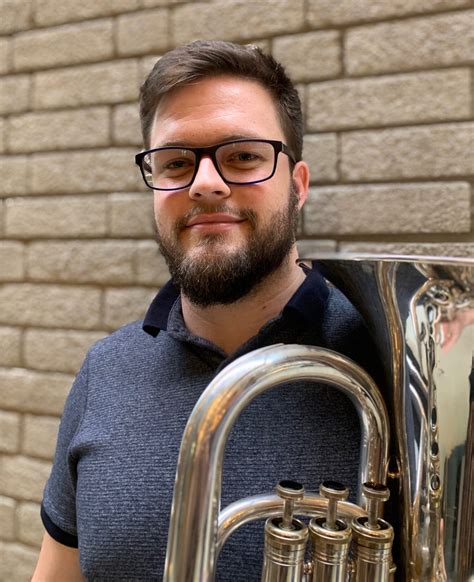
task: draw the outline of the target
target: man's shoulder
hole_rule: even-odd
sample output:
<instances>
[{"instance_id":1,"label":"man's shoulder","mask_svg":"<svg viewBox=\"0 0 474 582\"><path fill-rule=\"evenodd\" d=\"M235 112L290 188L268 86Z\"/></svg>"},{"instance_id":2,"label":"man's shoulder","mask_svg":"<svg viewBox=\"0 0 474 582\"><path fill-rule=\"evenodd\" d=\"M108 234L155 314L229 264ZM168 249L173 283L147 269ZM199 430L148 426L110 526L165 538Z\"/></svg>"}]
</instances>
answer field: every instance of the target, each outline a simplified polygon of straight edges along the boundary
<instances>
[{"instance_id":1,"label":"man's shoulder","mask_svg":"<svg viewBox=\"0 0 474 582\"><path fill-rule=\"evenodd\" d=\"M344 354L354 360L376 378L380 378L379 364L374 344L365 321L359 312L340 290L331 285L324 319L322 323L323 333L327 346L336 351Z\"/></svg>"},{"instance_id":2,"label":"man's shoulder","mask_svg":"<svg viewBox=\"0 0 474 582\"><path fill-rule=\"evenodd\" d=\"M139 320L126 324L105 337L96 342L89 350L89 355L95 357L102 357L109 354L121 355L125 351L128 355L132 355L137 352L141 352L156 348L156 339L152 337L143 330L143 321Z\"/></svg>"},{"instance_id":3,"label":"man's shoulder","mask_svg":"<svg viewBox=\"0 0 474 582\"><path fill-rule=\"evenodd\" d=\"M324 312L325 319L332 322L333 324L336 323L350 330L354 326L359 326L363 324L363 320L359 312L341 291L330 283L328 283L329 291L328 299L326 303L326 308Z\"/></svg>"},{"instance_id":4,"label":"man's shoulder","mask_svg":"<svg viewBox=\"0 0 474 582\"><path fill-rule=\"evenodd\" d=\"M351 352L356 348L354 344L367 345L370 340L365 322L360 313L340 290L330 284L329 285L330 290L323 318L321 324L322 333L328 345L337 350Z\"/></svg>"}]
</instances>

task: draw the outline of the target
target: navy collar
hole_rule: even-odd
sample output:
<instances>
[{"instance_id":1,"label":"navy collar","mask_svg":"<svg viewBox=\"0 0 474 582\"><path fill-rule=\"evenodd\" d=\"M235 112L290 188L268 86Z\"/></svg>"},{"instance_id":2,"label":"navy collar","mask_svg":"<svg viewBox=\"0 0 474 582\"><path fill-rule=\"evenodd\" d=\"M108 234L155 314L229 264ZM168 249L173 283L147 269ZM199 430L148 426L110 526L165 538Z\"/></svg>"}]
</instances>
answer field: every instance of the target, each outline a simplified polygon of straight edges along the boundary
<instances>
[{"instance_id":1,"label":"navy collar","mask_svg":"<svg viewBox=\"0 0 474 582\"><path fill-rule=\"evenodd\" d=\"M293 314L310 324L320 322L329 292L328 286L322 275L316 270L303 266L306 273L306 278L283 309L282 315ZM179 289L170 281L161 289L153 300L145 316L143 324L143 330L155 338L161 330L166 330L171 309L180 296Z\"/></svg>"}]
</instances>

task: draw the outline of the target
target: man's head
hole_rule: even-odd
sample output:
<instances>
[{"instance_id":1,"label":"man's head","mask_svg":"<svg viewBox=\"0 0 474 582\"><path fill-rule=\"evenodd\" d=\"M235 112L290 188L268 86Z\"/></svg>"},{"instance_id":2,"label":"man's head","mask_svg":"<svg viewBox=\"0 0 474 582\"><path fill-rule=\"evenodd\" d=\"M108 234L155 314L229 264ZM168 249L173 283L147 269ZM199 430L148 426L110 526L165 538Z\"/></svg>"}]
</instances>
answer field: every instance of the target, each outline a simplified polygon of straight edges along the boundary
<instances>
[{"instance_id":1,"label":"man's head","mask_svg":"<svg viewBox=\"0 0 474 582\"><path fill-rule=\"evenodd\" d=\"M255 45L240 45L218 40L213 41L196 41L172 50L159 59L141 88L140 103L140 114L144 146L149 148L151 131L157 106L162 98L173 90L190 84L204 78L223 76L231 76L256 81L270 93L274 101L287 144L296 161L301 160L302 154L303 126L301 104L297 91L281 65Z\"/></svg>"},{"instance_id":2,"label":"man's head","mask_svg":"<svg viewBox=\"0 0 474 582\"><path fill-rule=\"evenodd\" d=\"M241 48L246 56L257 49L220 43L192 43L192 62L189 67L184 56L189 47L183 47L162 58L152 72L142 91L141 111L147 121L143 125L147 147L154 150L148 157L153 188L172 185L175 190L155 190L155 213L158 241L174 279L188 299L200 306L231 303L247 295L286 262L294 249L297 215L306 197L308 182L307 167L290 148L288 134L275 93L252 74L247 59L243 68L248 74L224 73L208 60L210 47L217 46L221 51L232 54L234 67L238 64L237 54ZM190 75L191 64L199 61L198 46L203 46L207 67L213 67L210 74ZM260 163L275 170L255 181L254 167ZM247 146L253 139L266 144L263 153ZM177 65L175 71L163 62L164 58ZM281 69L278 74L295 91ZM259 52L258 60L270 58Z\"/></svg>"}]
</instances>

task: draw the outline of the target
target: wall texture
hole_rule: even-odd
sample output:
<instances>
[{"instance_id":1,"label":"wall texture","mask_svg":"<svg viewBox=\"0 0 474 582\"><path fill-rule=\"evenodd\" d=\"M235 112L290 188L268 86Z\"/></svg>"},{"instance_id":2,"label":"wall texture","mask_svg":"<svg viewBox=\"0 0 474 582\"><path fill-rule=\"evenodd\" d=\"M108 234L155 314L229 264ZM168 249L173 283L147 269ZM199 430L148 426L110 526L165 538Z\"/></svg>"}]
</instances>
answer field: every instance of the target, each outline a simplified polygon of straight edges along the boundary
<instances>
[{"instance_id":1,"label":"wall texture","mask_svg":"<svg viewBox=\"0 0 474 582\"><path fill-rule=\"evenodd\" d=\"M474 14L470 0L196 0L1 0L0 5L0 531L0 580L20 582L31 576L42 534L38 508L52 456L59 417L68 388L88 346L121 324L141 316L151 297L167 276L152 239L151 195L143 188L132 158L140 146L136 101L140 84L158 56L171 47L198 38L218 38L259 44L283 62L299 86L305 109L306 128L305 155L312 168L312 191L302 222L302 237L317 239L323 249L439 252L466 255L474 252L471 207L474 167L472 81Z\"/></svg>"}]
</instances>

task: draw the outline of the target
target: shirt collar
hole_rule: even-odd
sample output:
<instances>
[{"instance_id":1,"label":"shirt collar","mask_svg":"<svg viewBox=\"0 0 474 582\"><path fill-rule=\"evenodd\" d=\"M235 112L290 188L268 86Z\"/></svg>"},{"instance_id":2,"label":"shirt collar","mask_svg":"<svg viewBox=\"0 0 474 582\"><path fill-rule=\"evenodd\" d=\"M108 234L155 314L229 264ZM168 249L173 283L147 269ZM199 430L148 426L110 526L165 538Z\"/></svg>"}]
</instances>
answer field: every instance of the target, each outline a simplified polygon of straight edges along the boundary
<instances>
[{"instance_id":1,"label":"shirt collar","mask_svg":"<svg viewBox=\"0 0 474 582\"><path fill-rule=\"evenodd\" d=\"M303 266L307 276L300 286L283 309L283 315L290 314L296 314L309 323L314 323L320 321L329 292L328 286L322 275L316 269ZM158 293L152 302L145 316L143 324L143 330L155 338L160 331L167 329L169 316L173 306L179 298L179 290L170 280Z\"/></svg>"},{"instance_id":2,"label":"shirt collar","mask_svg":"<svg viewBox=\"0 0 474 582\"><path fill-rule=\"evenodd\" d=\"M153 300L146 313L143 323L143 330L155 338L161 330L167 330L168 318L172 308L180 294L179 290L170 279L164 286L163 286Z\"/></svg>"},{"instance_id":3,"label":"shirt collar","mask_svg":"<svg viewBox=\"0 0 474 582\"><path fill-rule=\"evenodd\" d=\"M309 323L316 323L321 320L329 293L328 285L321 273L314 268L309 268L304 265L301 265L306 274L306 278L283 309L283 315L291 313L296 314Z\"/></svg>"}]
</instances>

